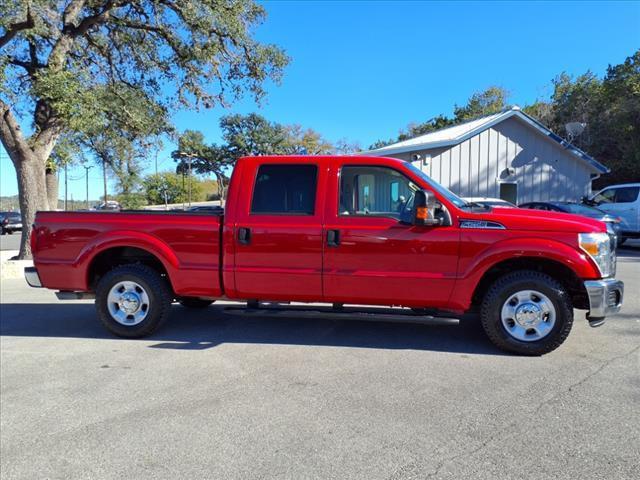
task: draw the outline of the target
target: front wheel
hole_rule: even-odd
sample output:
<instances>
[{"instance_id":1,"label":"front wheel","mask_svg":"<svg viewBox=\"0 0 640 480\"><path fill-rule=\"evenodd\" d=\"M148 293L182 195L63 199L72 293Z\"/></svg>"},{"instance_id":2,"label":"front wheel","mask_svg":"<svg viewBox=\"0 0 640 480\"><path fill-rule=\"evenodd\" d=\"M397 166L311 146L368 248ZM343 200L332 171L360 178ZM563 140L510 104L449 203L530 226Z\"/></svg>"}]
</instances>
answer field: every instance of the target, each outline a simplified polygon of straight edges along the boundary
<instances>
[{"instance_id":1,"label":"front wheel","mask_svg":"<svg viewBox=\"0 0 640 480\"><path fill-rule=\"evenodd\" d=\"M494 282L486 294L481 307L481 321L484 329L490 340L498 347L506 351L524 355L541 355L553 351L565 341L573 325L573 310L570 298L564 287L549 275L533 271L518 271L503 276Z\"/></svg>"},{"instance_id":2,"label":"front wheel","mask_svg":"<svg viewBox=\"0 0 640 480\"><path fill-rule=\"evenodd\" d=\"M116 267L101 278L96 288L96 306L99 318L108 330L118 336L128 338L140 338L151 334L165 322L169 315L173 296L168 283L157 271L145 265L139 264L131 264Z\"/></svg>"}]
</instances>

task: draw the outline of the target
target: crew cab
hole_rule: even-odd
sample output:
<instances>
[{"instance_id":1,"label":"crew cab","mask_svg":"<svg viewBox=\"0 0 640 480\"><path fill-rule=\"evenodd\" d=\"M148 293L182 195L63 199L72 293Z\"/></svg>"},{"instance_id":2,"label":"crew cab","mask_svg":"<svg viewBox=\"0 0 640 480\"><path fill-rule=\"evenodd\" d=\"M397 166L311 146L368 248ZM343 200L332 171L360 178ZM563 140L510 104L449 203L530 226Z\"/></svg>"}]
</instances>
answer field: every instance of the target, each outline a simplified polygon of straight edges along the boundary
<instances>
[{"instance_id":1,"label":"crew cab","mask_svg":"<svg viewBox=\"0 0 640 480\"><path fill-rule=\"evenodd\" d=\"M404 307L406 311L452 318L475 312L490 340L502 350L536 356L556 349L567 337L573 324L574 308L586 310L589 323L595 327L621 308L624 285L615 278L615 244L602 222L569 214L480 206L462 200L409 163L390 158L347 156L242 157L232 173L225 212L38 212L31 241L35 265L24 272L30 285L57 290L59 298L95 298L98 317L113 334L131 338L150 335L168 318L174 300L187 307L202 308L221 298L258 304L263 301L329 303L338 310L345 305L372 305Z\"/></svg>"}]
</instances>

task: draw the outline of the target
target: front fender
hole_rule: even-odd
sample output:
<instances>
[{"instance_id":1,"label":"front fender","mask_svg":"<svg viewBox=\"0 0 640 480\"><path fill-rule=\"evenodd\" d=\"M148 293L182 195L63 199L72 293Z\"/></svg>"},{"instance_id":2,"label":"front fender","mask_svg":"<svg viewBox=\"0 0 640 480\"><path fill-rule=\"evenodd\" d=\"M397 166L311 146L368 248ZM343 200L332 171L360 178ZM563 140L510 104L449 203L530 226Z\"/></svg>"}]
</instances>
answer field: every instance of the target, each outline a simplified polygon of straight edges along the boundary
<instances>
[{"instance_id":1,"label":"front fender","mask_svg":"<svg viewBox=\"0 0 640 480\"><path fill-rule=\"evenodd\" d=\"M485 250L474 256L473 260L459 273L452 302L456 309L468 310L471 305L473 294L483 276L490 268L504 261L517 259L550 260L558 263L573 271L578 278L585 279L597 279L601 277L599 270L593 261L588 255L565 243L556 240L543 238L520 238L501 240L493 244Z\"/></svg>"}]
</instances>

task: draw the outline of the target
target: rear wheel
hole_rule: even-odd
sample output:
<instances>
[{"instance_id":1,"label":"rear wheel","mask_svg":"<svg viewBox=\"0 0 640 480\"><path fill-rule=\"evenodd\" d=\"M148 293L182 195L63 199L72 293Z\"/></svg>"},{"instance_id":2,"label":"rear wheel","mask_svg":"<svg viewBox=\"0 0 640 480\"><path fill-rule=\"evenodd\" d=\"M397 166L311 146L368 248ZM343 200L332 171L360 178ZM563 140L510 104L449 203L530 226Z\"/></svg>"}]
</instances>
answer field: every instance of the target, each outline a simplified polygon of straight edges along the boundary
<instances>
[{"instance_id":1,"label":"rear wheel","mask_svg":"<svg viewBox=\"0 0 640 480\"><path fill-rule=\"evenodd\" d=\"M567 337L571 329L573 321L573 311L569 295L561 284L548 275L533 271L517 271L499 278L489 289L481 306L481 319L484 330L492 342L500 348L507 351L525 355L541 355L552 351L559 347Z\"/></svg>"},{"instance_id":2,"label":"rear wheel","mask_svg":"<svg viewBox=\"0 0 640 480\"><path fill-rule=\"evenodd\" d=\"M206 308L211 305L215 301L191 297L181 297L178 301L183 307L195 309L201 309Z\"/></svg>"},{"instance_id":3,"label":"rear wheel","mask_svg":"<svg viewBox=\"0 0 640 480\"><path fill-rule=\"evenodd\" d=\"M99 318L108 330L118 336L129 338L137 338L146 336L151 334L165 322L169 314L172 300L172 293L167 281L155 270L147 266L139 264L133 264L116 267L101 278L96 289L96 306Z\"/></svg>"}]
</instances>

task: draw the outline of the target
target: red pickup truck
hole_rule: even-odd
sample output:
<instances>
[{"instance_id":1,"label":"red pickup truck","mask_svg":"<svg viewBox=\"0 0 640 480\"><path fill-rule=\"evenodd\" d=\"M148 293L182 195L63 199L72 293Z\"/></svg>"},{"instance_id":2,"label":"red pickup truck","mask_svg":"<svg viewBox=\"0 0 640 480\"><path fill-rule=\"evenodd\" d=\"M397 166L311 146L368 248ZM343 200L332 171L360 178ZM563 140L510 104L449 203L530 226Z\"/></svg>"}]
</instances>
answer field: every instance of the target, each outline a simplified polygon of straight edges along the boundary
<instances>
[{"instance_id":1,"label":"red pickup truck","mask_svg":"<svg viewBox=\"0 0 640 480\"><path fill-rule=\"evenodd\" d=\"M172 301L193 308L205 307L217 299L243 300L256 305L261 301L330 303L338 310L345 304L409 307L404 311L451 317L475 311L490 340L503 350L536 356L554 350L565 340L573 324L573 308L588 310L587 319L595 327L622 307L623 283L615 279L615 239L608 235L604 223L573 215L512 208L488 207L467 203L429 178L412 164L391 158L344 156L243 157L234 169L224 212L38 212L32 237L34 266L25 271L28 284L58 290L59 298L95 298L98 316L111 333L125 337L141 337L153 333L168 317Z\"/></svg>"}]
</instances>

